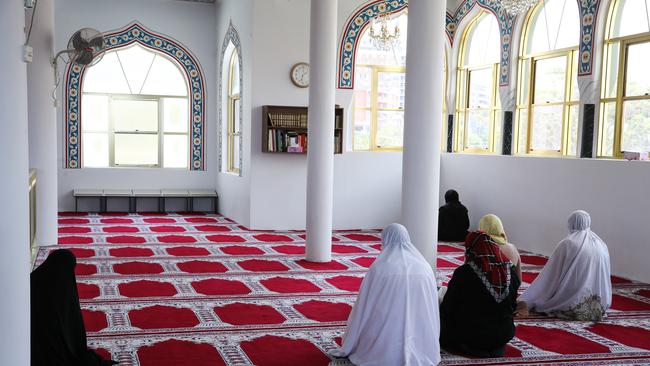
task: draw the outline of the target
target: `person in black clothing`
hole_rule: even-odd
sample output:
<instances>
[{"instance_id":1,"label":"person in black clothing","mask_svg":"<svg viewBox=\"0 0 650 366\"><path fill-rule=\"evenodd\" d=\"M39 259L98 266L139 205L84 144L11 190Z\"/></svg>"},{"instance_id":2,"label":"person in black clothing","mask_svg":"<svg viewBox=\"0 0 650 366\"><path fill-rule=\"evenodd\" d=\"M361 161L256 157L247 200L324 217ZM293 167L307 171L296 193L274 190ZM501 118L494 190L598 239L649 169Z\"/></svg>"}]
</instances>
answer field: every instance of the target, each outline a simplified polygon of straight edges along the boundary
<instances>
[{"instance_id":1,"label":"person in black clothing","mask_svg":"<svg viewBox=\"0 0 650 366\"><path fill-rule=\"evenodd\" d=\"M453 242L463 242L468 232L469 224L468 210L459 200L459 194L454 190L448 190L445 194L445 198L446 204L439 208L438 238L440 241Z\"/></svg>"},{"instance_id":2,"label":"person in black clothing","mask_svg":"<svg viewBox=\"0 0 650 366\"><path fill-rule=\"evenodd\" d=\"M473 232L468 235L465 243L466 247L465 263L455 270L440 307L441 330L440 347L451 353L477 357L502 357L505 351L505 345L515 336L515 327L513 317L515 316L517 292L521 282L507 256L502 253L497 244L493 242L487 234L480 232Z\"/></svg>"},{"instance_id":3,"label":"person in black clothing","mask_svg":"<svg viewBox=\"0 0 650 366\"><path fill-rule=\"evenodd\" d=\"M87 348L87 340L76 285L75 273L76 259L72 252L64 249L53 251L44 262L30 274L31 310L31 366L101 366L118 364L114 361L104 360L95 352Z\"/></svg>"}]
</instances>

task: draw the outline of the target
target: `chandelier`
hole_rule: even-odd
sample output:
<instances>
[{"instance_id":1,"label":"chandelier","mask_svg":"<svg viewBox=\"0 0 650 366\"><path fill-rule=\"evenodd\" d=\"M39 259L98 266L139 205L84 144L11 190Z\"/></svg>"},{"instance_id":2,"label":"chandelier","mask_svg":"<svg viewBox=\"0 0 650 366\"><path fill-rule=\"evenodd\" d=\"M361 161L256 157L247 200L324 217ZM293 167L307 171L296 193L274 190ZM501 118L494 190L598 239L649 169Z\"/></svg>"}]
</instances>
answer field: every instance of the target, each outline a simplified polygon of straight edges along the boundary
<instances>
[{"instance_id":1,"label":"chandelier","mask_svg":"<svg viewBox=\"0 0 650 366\"><path fill-rule=\"evenodd\" d=\"M516 15L520 14L524 12L541 0L501 0L501 3L506 12L512 15Z\"/></svg>"},{"instance_id":2,"label":"chandelier","mask_svg":"<svg viewBox=\"0 0 650 366\"><path fill-rule=\"evenodd\" d=\"M399 42L400 30L398 25L395 26L393 34L389 29L390 14L384 9L373 21L370 26L369 33L373 46L377 49L383 51L388 51L394 49ZM374 28L379 27L378 31Z\"/></svg>"}]
</instances>

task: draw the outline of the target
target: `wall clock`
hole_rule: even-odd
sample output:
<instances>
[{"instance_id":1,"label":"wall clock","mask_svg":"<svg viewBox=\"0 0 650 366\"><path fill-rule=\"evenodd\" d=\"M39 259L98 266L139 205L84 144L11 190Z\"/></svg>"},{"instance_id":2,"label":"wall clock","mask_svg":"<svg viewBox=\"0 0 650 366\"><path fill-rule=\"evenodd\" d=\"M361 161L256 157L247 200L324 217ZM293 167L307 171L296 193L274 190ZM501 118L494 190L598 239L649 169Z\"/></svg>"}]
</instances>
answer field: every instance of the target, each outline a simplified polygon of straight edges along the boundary
<instances>
[{"instance_id":1,"label":"wall clock","mask_svg":"<svg viewBox=\"0 0 650 366\"><path fill-rule=\"evenodd\" d=\"M300 62L292 66L290 74L291 80L296 87L305 88L309 86L310 76L310 65L304 62Z\"/></svg>"}]
</instances>

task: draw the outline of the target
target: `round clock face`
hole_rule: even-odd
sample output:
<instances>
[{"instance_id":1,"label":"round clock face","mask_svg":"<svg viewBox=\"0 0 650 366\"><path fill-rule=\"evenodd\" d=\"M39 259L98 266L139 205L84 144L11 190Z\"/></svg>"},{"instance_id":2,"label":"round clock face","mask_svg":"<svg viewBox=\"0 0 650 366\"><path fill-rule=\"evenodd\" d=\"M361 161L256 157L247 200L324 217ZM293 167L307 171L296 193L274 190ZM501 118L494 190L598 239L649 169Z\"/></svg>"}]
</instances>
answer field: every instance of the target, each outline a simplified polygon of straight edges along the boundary
<instances>
[{"instance_id":1,"label":"round clock face","mask_svg":"<svg viewBox=\"0 0 650 366\"><path fill-rule=\"evenodd\" d=\"M305 63L297 63L292 67L290 76L293 83L298 87L305 88L309 86L309 73L310 69L309 64Z\"/></svg>"}]
</instances>

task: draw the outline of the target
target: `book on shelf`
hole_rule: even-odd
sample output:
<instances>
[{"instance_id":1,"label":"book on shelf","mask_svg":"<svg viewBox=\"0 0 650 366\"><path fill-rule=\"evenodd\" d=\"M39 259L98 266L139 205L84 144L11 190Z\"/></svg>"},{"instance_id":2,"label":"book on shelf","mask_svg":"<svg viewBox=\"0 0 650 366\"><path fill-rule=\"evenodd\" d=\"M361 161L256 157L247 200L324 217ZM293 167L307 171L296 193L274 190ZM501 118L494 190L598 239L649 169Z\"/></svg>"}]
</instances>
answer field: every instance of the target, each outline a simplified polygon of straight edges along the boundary
<instances>
[{"instance_id":1,"label":"book on shelf","mask_svg":"<svg viewBox=\"0 0 650 366\"><path fill-rule=\"evenodd\" d=\"M292 153L299 154L308 152L308 107L280 106L263 106L263 139L262 148L263 152L286 153ZM334 117L334 153L338 154L342 153L343 133L343 123L344 118L343 109L337 106Z\"/></svg>"},{"instance_id":2,"label":"book on shelf","mask_svg":"<svg viewBox=\"0 0 650 366\"><path fill-rule=\"evenodd\" d=\"M288 128L307 128L307 114L278 113L268 113L268 117L269 121L271 127Z\"/></svg>"},{"instance_id":3,"label":"book on shelf","mask_svg":"<svg viewBox=\"0 0 650 366\"><path fill-rule=\"evenodd\" d=\"M268 135L267 148L269 152L282 152L301 153L306 152L307 144L307 135L303 132L280 130L282 129L270 129Z\"/></svg>"}]
</instances>

